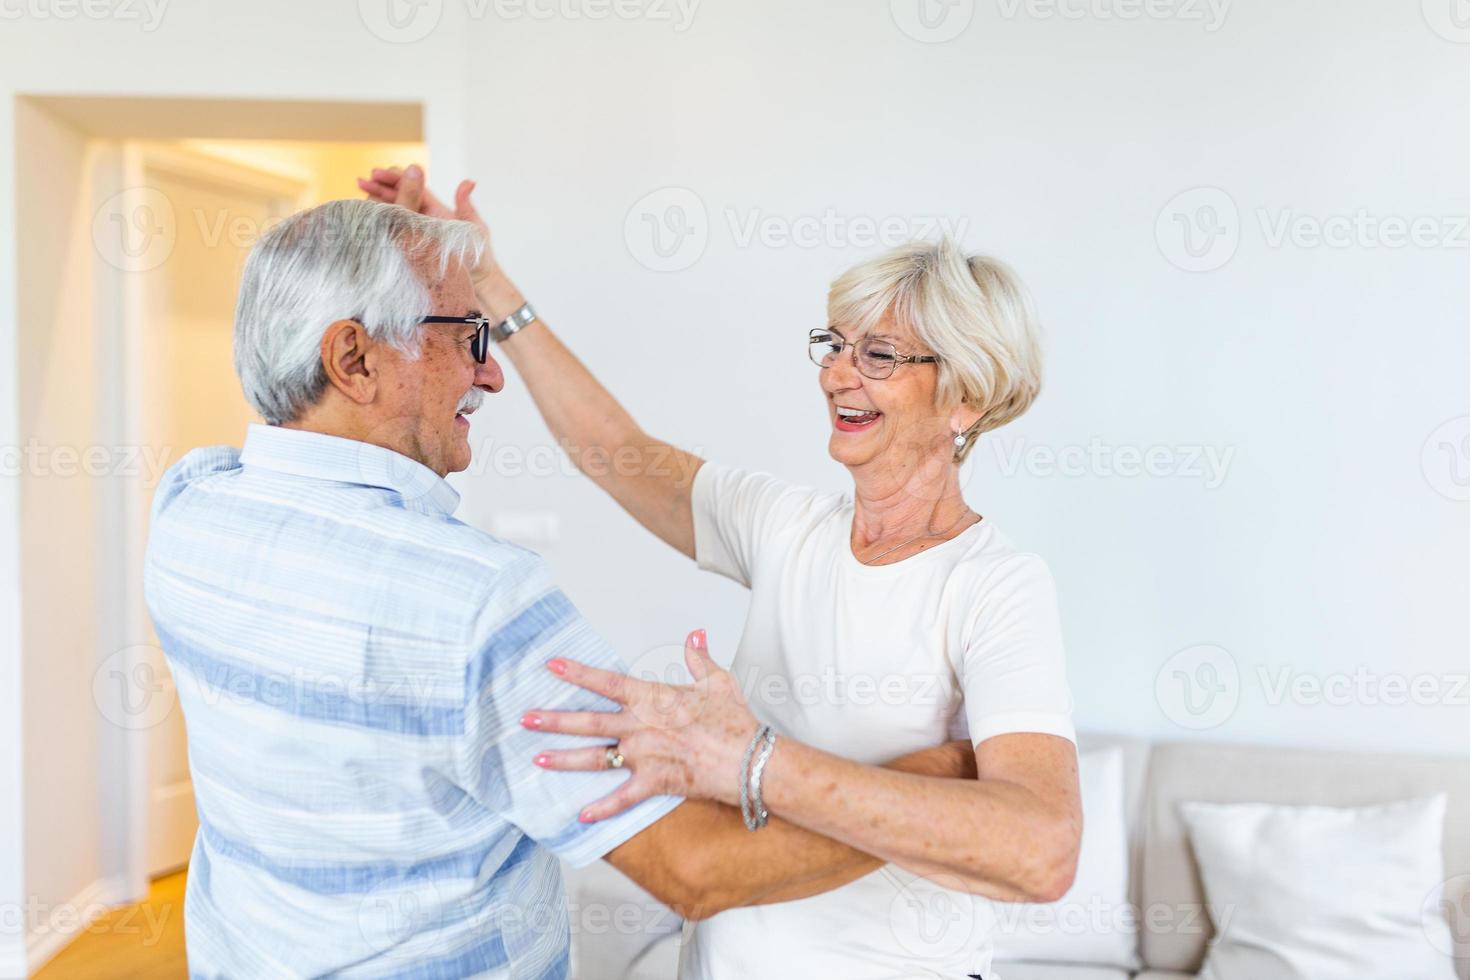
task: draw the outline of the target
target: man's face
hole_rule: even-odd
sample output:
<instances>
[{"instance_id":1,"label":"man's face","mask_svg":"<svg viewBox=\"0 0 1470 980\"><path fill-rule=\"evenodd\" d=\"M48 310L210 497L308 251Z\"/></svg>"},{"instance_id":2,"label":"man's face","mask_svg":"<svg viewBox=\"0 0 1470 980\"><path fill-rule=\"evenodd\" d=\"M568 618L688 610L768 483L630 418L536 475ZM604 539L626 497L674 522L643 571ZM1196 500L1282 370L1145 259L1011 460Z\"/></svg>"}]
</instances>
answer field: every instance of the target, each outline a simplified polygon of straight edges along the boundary
<instances>
[{"instance_id":1,"label":"man's face","mask_svg":"<svg viewBox=\"0 0 1470 980\"><path fill-rule=\"evenodd\" d=\"M424 324L419 357L411 360L384 344L382 389L380 393L380 425L388 438L383 441L442 476L468 468L471 460L468 414L478 407L485 391L498 392L504 387L504 374L495 359L487 356L485 365L477 363L470 350L475 329L472 325ZM438 277L437 259L431 255L417 262L415 270L428 287L432 306L424 315L455 316L476 316L480 314L468 271L460 262L451 260L442 279Z\"/></svg>"}]
</instances>

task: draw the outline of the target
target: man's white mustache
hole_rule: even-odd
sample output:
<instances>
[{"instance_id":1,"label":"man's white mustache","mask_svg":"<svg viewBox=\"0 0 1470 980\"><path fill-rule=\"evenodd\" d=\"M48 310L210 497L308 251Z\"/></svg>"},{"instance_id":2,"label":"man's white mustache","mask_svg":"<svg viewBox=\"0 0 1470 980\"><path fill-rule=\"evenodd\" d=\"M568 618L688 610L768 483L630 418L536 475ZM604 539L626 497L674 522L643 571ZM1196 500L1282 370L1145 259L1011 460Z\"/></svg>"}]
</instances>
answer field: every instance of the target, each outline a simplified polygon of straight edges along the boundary
<instances>
[{"instance_id":1,"label":"man's white mustache","mask_svg":"<svg viewBox=\"0 0 1470 980\"><path fill-rule=\"evenodd\" d=\"M456 414L465 414L473 412L483 405L485 394L481 389L473 388L461 399L456 410Z\"/></svg>"}]
</instances>

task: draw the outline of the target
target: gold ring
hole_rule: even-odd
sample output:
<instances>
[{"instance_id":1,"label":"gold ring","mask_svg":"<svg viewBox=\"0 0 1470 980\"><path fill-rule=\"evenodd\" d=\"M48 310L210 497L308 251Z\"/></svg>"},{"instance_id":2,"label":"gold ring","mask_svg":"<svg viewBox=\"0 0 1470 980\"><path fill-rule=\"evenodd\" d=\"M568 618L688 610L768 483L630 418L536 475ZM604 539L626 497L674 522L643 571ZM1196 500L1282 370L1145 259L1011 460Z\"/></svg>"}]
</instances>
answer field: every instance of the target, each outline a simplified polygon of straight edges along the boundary
<instances>
[{"instance_id":1,"label":"gold ring","mask_svg":"<svg viewBox=\"0 0 1470 980\"><path fill-rule=\"evenodd\" d=\"M606 747L605 752L606 768L611 769L619 769L623 768L625 761L624 757L616 745Z\"/></svg>"}]
</instances>

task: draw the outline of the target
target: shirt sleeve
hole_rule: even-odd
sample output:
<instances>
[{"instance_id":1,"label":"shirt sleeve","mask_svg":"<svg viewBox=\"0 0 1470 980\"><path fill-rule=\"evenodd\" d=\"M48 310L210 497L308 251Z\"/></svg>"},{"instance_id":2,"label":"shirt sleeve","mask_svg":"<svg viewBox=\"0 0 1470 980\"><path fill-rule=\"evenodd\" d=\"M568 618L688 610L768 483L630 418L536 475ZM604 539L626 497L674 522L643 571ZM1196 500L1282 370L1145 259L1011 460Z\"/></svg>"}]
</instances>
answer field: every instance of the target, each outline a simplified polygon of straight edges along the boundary
<instances>
[{"instance_id":1,"label":"shirt sleeve","mask_svg":"<svg viewBox=\"0 0 1470 980\"><path fill-rule=\"evenodd\" d=\"M984 578L974 607L966 622L958 670L964 694L964 708L971 741L975 744L1008 732L1050 734L1077 741L1072 720L1072 700L1065 674L1065 662L1054 580L1045 562L1033 554L1019 554L1004 560Z\"/></svg>"},{"instance_id":2,"label":"shirt sleeve","mask_svg":"<svg viewBox=\"0 0 1470 980\"><path fill-rule=\"evenodd\" d=\"M795 486L765 473L746 471L705 462L696 475L692 491L696 561L701 569L716 572L749 588L766 546L780 529L792 527L792 521L819 496L809 489Z\"/></svg>"},{"instance_id":3,"label":"shirt sleeve","mask_svg":"<svg viewBox=\"0 0 1470 980\"><path fill-rule=\"evenodd\" d=\"M541 559L527 552L523 557L497 572L476 624L476 649L467 668L464 737L459 763L463 787L471 796L576 867L588 864L645 829L683 801L675 797L654 797L613 818L585 825L577 819L583 807L613 792L631 774L625 771L557 772L540 769L531 761L539 751L606 744L609 740L530 731L519 720L530 709L615 711L616 703L559 679L545 665L555 656L611 671L626 672L626 667L551 580Z\"/></svg>"}]
</instances>

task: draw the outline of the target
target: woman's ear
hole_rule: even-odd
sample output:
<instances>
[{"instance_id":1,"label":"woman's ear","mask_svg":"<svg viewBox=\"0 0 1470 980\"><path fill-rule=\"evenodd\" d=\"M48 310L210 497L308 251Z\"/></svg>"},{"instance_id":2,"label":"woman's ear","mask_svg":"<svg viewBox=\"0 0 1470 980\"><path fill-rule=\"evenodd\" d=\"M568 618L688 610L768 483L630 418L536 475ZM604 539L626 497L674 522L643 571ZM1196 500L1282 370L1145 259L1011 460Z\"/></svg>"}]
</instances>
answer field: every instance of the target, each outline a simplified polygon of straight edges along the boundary
<instances>
[{"instance_id":1,"label":"woman's ear","mask_svg":"<svg viewBox=\"0 0 1470 980\"><path fill-rule=\"evenodd\" d=\"M973 406L967 401L962 401L951 414L950 422L951 432L966 432L982 418L981 413L975 410Z\"/></svg>"},{"instance_id":2,"label":"woman's ear","mask_svg":"<svg viewBox=\"0 0 1470 980\"><path fill-rule=\"evenodd\" d=\"M378 380L372 342L363 325L355 320L345 319L335 321L327 327L322 337L320 349L323 368L329 383L355 404L368 404L374 400Z\"/></svg>"}]
</instances>

